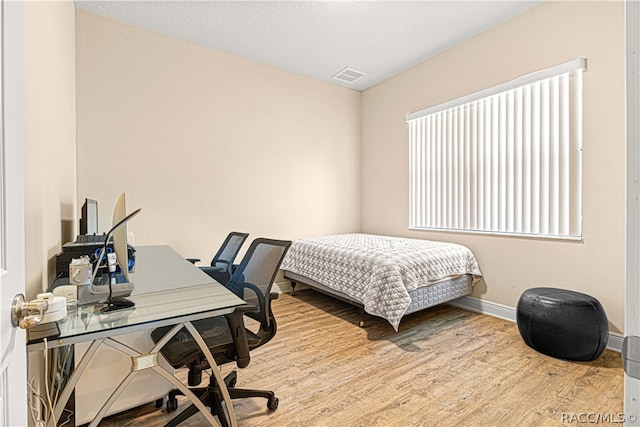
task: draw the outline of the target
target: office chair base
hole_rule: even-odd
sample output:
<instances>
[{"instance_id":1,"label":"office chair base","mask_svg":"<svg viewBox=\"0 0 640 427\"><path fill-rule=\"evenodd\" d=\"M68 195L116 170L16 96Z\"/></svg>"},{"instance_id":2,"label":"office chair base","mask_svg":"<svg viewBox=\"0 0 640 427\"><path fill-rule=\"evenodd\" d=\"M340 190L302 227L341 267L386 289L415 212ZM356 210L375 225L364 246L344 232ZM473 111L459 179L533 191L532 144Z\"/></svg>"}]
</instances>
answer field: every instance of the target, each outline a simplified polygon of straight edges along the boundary
<instances>
[{"instance_id":1,"label":"office chair base","mask_svg":"<svg viewBox=\"0 0 640 427\"><path fill-rule=\"evenodd\" d=\"M274 411L278 408L279 403L279 399L277 397L273 396L272 398L268 399L267 404L268 409Z\"/></svg>"},{"instance_id":2,"label":"office chair base","mask_svg":"<svg viewBox=\"0 0 640 427\"><path fill-rule=\"evenodd\" d=\"M175 411L178 407L178 402L176 397L170 394L168 398L167 397L166 409L168 413Z\"/></svg>"},{"instance_id":3,"label":"office chair base","mask_svg":"<svg viewBox=\"0 0 640 427\"><path fill-rule=\"evenodd\" d=\"M206 405L210 408L212 414L217 416L222 427L228 427L229 425L222 403L223 401L220 390L214 376L211 376L207 387L195 388L191 388L191 391ZM258 397L267 399L267 408L273 412L279 407L279 400L272 391L248 389L239 389L235 388L237 381L237 371L232 371L223 379L228 390L231 399ZM173 427L177 426L199 411L197 407L192 404L180 413L168 423L164 427ZM179 390L172 390L168 395L166 408L168 413L177 410L178 404L176 396L184 394Z\"/></svg>"},{"instance_id":4,"label":"office chair base","mask_svg":"<svg viewBox=\"0 0 640 427\"><path fill-rule=\"evenodd\" d=\"M197 388L191 389L194 393L205 405L209 407L212 415L217 416L221 427L229 427L230 424L222 404L223 400L219 389L213 379L207 388ZM177 415L163 427L176 427L200 411L194 404L192 404ZM167 412L171 412L177 409L177 402L176 395L184 394L178 390L174 390L169 393L167 404Z\"/></svg>"}]
</instances>

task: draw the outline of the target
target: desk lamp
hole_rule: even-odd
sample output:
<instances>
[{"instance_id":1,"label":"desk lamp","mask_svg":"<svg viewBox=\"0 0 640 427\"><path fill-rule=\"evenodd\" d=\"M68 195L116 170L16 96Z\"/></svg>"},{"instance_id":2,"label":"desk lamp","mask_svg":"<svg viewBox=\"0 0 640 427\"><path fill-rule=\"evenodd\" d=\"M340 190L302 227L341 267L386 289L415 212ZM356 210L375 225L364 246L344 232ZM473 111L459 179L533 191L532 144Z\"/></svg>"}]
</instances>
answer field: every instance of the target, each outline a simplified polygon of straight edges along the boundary
<instances>
[{"instance_id":1,"label":"desk lamp","mask_svg":"<svg viewBox=\"0 0 640 427\"><path fill-rule=\"evenodd\" d=\"M135 306L135 303L122 297L113 297L113 293L111 280L109 280L109 294L106 300L102 301L105 305L99 312L105 313L117 310L129 308ZM108 243L114 231L127 222L140 212L142 208L139 208L125 217L110 229L105 238L104 245L98 258L96 269L94 273L94 277L100 267L103 258L107 252ZM129 267L127 266L121 266L121 270Z\"/></svg>"}]
</instances>

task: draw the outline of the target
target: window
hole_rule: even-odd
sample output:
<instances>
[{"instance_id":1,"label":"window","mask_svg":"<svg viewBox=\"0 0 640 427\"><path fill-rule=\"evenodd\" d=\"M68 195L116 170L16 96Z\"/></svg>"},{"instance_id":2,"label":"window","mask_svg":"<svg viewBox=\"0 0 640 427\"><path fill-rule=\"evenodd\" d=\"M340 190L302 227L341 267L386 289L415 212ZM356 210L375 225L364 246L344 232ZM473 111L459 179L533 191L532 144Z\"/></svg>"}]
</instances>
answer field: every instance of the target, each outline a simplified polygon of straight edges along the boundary
<instances>
[{"instance_id":1,"label":"window","mask_svg":"<svg viewBox=\"0 0 640 427\"><path fill-rule=\"evenodd\" d=\"M582 122L582 73L586 66L586 58L579 59L525 76L492 88L407 115L410 140L410 228L450 230L578 239L582 234Z\"/></svg>"}]
</instances>

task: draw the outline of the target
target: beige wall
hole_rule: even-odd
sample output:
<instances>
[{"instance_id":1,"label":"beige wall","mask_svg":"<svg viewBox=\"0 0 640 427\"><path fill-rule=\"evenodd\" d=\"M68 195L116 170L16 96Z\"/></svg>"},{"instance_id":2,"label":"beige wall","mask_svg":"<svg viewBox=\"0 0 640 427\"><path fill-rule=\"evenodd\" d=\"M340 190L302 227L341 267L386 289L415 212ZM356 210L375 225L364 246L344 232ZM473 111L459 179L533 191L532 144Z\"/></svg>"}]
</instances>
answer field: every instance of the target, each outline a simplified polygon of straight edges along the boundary
<instances>
[{"instance_id":1,"label":"beige wall","mask_svg":"<svg viewBox=\"0 0 640 427\"><path fill-rule=\"evenodd\" d=\"M505 24L441 54L363 93L363 157L362 228L366 232L450 241L468 245L478 257L486 281L476 286L472 296L513 307L524 289L537 286L561 287L591 294L602 302L609 318L611 331L623 331L624 288L625 135L624 120L624 10L622 2L565 2L544 4ZM542 69L583 56L588 58L588 71L584 74L583 159L583 241L575 242L434 232L408 231L408 129L404 121L406 114Z\"/></svg>"},{"instance_id":2,"label":"beige wall","mask_svg":"<svg viewBox=\"0 0 640 427\"><path fill-rule=\"evenodd\" d=\"M77 10L77 77L78 201L88 197L98 199L100 207L100 228L106 231L111 221L111 211L119 192L126 191L128 211L139 207L143 210L129 225L129 231L134 232L136 244L169 244L183 255L209 259L228 232L234 230L250 232L252 238L263 236L285 238L360 230L361 93L206 48Z\"/></svg>"},{"instance_id":3,"label":"beige wall","mask_svg":"<svg viewBox=\"0 0 640 427\"><path fill-rule=\"evenodd\" d=\"M31 298L46 288L50 279L55 275L55 256L61 249L61 245L74 237L76 220L76 196L75 75L75 9L72 1L25 2L26 102L26 170L25 184L26 236L26 262L27 296Z\"/></svg>"}]
</instances>

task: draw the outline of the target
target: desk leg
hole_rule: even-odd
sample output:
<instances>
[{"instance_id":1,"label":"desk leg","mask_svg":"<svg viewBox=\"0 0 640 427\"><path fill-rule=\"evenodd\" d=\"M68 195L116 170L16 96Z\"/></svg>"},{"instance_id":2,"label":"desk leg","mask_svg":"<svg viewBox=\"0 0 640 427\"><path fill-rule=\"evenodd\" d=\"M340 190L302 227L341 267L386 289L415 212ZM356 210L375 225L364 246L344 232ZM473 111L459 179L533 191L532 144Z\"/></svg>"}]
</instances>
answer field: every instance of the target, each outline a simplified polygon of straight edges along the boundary
<instances>
[{"instance_id":1,"label":"desk leg","mask_svg":"<svg viewBox=\"0 0 640 427\"><path fill-rule=\"evenodd\" d=\"M71 394L84 371L102 343L132 357L132 370L124 379L103 405L91 423L90 427L97 426L109 409L136 375L139 370L150 368L162 376L183 392L214 427L217 423L215 417L192 391L170 373L156 363L158 350L173 336L184 327L189 331L205 356L222 393L231 427L237 427L237 421L230 396L218 367L205 342L195 327L189 321L175 326L154 347L149 354L143 354L111 338L105 338L94 340L91 344L65 386L54 409L54 420L59 419Z\"/></svg>"},{"instance_id":2,"label":"desk leg","mask_svg":"<svg viewBox=\"0 0 640 427\"><path fill-rule=\"evenodd\" d=\"M89 427L96 427L101 420L109 409L132 380L134 379L137 374L137 371L132 371L124 378L116 389L102 406L92 421L89 425Z\"/></svg>"},{"instance_id":3,"label":"desk leg","mask_svg":"<svg viewBox=\"0 0 640 427\"><path fill-rule=\"evenodd\" d=\"M74 370L68 382L64 387L55 406L52 421L59 419L74 389L82 374L104 340L105 339L99 339L93 341L77 366Z\"/></svg>"},{"instance_id":4,"label":"desk leg","mask_svg":"<svg viewBox=\"0 0 640 427\"><path fill-rule=\"evenodd\" d=\"M237 427L237 422L231 399L228 390L217 365L204 340L197 330L192 324L191 322L185 322L185 326L196 342L205 356L211 368L211 370L215 378L222 393L226 406L229 421L232 427Z\"/></svg>"},{"instance_id":5,"label":"desk leg","mask_svg":"<svg viewBox=\"0 0 640 427\"><path fill-rule=\"evenodd\" d=\"M97 426L108 410L141 369L151 369L173 384L176 387L181 390L202 413L212 426L217 425L216 419L207 408L193 392L173 375L157 364L157 346L148 354L141 354L137 351L111 338L106 338L105 344L131 357L132 361L131 371L112 394L102 407L92 422L89 427ZM176 332L182 328L182 324L175 328Z\"/></svg>"}]
</instances>

